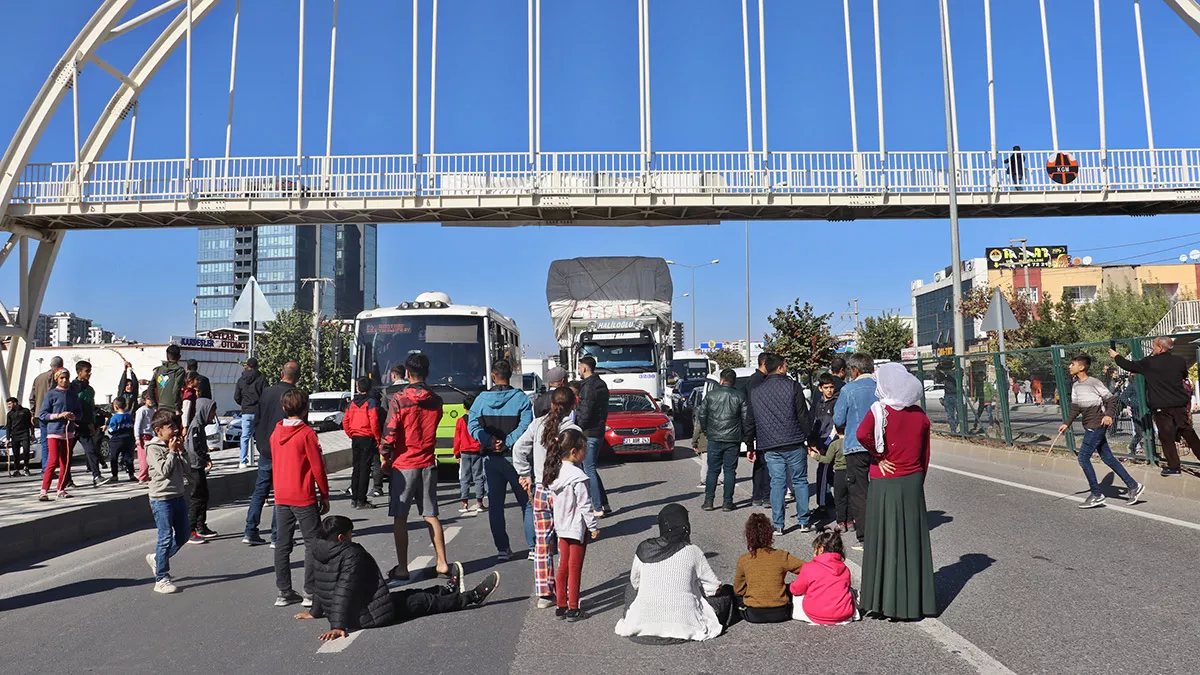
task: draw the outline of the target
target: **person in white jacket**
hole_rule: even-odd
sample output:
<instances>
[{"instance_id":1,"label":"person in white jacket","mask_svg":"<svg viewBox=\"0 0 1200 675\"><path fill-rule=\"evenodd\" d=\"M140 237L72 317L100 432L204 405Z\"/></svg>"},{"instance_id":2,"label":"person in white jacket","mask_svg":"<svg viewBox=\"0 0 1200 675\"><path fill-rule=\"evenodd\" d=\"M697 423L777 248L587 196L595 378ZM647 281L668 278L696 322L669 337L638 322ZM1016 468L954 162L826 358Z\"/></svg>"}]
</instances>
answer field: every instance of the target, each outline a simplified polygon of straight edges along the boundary
<instances>
[{"instance_id":1,"label":"person in white jacket","mask_svg":"<svg viewBox=\"0 0 1200 675\"><path fill-rule=\"evenodd\" d=\"M598 537L599 531L590 496L588 478L580 466L586 456L587 439L579 429L570 429L560 433L555 442L549 447L543 474L543 484L548 486L552 494L554 526L559 540L559 565L556 576L557 616L573 622L587 618L587 614L579 608L579 598L582 567L586 549L586 529L592 539Z\"/></svg>"},{"instance_id":2,"label":"person in white jacket","mask_svg":"<svg viewBox=\"0 0 1200 675\"><path fill-rule=\"evenodd\" d=\"M533 514L535 545L531 555L534 562L534 573L536 605L539 610L555 607L554 542L555 535L551 491L543 483L547 447L555 442L562 431L579 428L574 422L575 395L569 388L561 387L551 393L548 414L536 418L517 443L513 452L513 464L523 488L530 493Z\"/></svg>"}]
</instances>

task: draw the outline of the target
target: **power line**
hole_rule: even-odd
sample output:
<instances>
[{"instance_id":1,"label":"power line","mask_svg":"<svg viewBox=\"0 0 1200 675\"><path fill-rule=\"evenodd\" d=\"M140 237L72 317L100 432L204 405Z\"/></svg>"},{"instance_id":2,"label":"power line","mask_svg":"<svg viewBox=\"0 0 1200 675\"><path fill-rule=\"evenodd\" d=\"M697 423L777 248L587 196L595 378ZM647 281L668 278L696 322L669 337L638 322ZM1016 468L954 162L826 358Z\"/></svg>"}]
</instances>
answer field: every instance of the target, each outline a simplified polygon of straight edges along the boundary
<instances>
[{"instance_id":1,"label":"power line","mask_svg":"<svg viewBox=\"0 0 1200 675\"><path fill-rule=\"evenodd\" d=\"M1091 248L1081 249L1077 249L1076 252L1088 252L1133 247L1185 238L1200 235L1200 231L1176 236L1164 238L1131 243Z\"/></svg>"},{"instance_id":2,"label":"power line","mask_svg":"<svg viewBox=\"0 0 1200 675\"><path fill-rule=\"evenodd\" d=\"M1173 250L1178 250L1181 246L1185 247L1200 244L1200 240L1195 240L1190 242L1182 244L1176 244L1170 247L1135 255L1108 261L1105 264L1120 262L1167 252Z\"/></svg>"}]
</instances>

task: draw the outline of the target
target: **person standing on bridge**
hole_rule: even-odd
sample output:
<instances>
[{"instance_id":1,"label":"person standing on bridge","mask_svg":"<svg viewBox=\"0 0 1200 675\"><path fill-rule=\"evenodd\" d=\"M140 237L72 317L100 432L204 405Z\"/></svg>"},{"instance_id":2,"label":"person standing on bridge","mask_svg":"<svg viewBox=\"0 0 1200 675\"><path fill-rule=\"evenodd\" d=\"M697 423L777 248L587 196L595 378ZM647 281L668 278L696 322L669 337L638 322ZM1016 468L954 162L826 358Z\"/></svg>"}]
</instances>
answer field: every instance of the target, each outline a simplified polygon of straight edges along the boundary
<instances>
[{"instance_id":1,"label":"person standing on bridge","mask_svg":"<svg viewBox=\"0 0 1200 675\"><path fill-rule=\"evenodd\" d=\"M922 385L902 364L892 362L881 365L877 377L877 401L872 403L856 434L858 443L865 449L870 465L870 475L863 560L863 573L860 599L862 611L897 620L917 620L937 614L934 574L924 489L924 482L930 459L930 420L920 406Z\"/></svg>"},{"instance_id":2,"label":"person standing on bridge","mask_svg":"<svg viewBox=\"0 0 1200 675\"><path fill-rule=\"evenodd\" d=\"M1026 172L1024 156L1019 145L1014 145L1012 154L1004 161L1008 168L1008 172L1011 183L1018 191L1023 189L1021 185L1026 180Z\"/></svg>"},{"instance_id":3,"label":"person standing on bridge","mask_svg":"<svg viewBox=\"0 0 1200 675\"><path fill-rule=\"evenodd\" d=\"M256 414L255 444L259 454L259 460L255 487L250 498L242 543L253 546L268 543L259 535L259 526L264 505L272 489L273 483L272 458L270 440L275 428L285 417L281 402L283 394L295 387L299 379L299 364L294 361L288 361L281 370L281 381L265 389L260 397ZM273 510L271 532L271 543L275 544L277 536L277 517Z\"/></svg>"},{"instance_id":4,"label":"person standing on bridge","mask_svg":"<svg viewBox=\"0 0 1200 675\"><path fill-rule=\"evenodd\" d=\"M1147 404L1153 414L1166 464L1161 471L1161 476L1173 476L1181 474L1181 467L1176 441L1180 437L1192 451L1194 456L1200 457L1200 439L1193 427L1190 406L1191 398L1183 382L1188 379L1188 367L1184 359L1171 353L1175 344L1171 338L1159 337L1153 340L1152 355L1137 361L1131 361L1123 357L1114 349L1110 349L1109 354L1122 369L1144 376Z\"/></svg>"},{"instance_id":5,"label":"person standing on bridge","mask_svg":"<svg viewBox=\"0 0 1200 675\"><path fill-rule=\"evenodd\" d=\"M843 452L845 457L850 519L854 521L855 534L860 545L865 540L870 459L862 443L858 440L863 421L872 406L877 400L873 356L864 352L857 352L848 357L848 367L852 380L843 389L835 405L834 424L844 437Z\"/></svg>"},{"instance_id":6,"label":"person standing on bridge","mask_svg":"<svg viewBox=\"0 0 1200 675\"><path fill-rule=\"evenodd\" d=\"M1128 505L1135 505L1139 500L1146 486L1138 484L1112 454L1106 436L1108 428L1112 426L1117 406L1117 399L1098 378L1090 377L1088 371L1091 364L1091 357L1083 352L1072 358L1069 367L1070 374L1075 377L1071 395L1070 412L1066 421L1058 428L1060 434L1066 431L1077 417L1082 418L1084 433L1083 443L1078 453L1078 461L1087 479L1090 494L1078 508L1093 508L1103 505L1106 497L1101 491L1091 459L1098 452L1101 459L1114 473L1124 481L1128 489Z\"/></svg>"},{"instance_id":7,"label":"person standing on bridge","mask_svg":"<svg viewBox=\"0 0 1200 675\"><path fill-rule=\"evenodd\" d=\"M57 371L63 368L63 359L58 356L50 358L50 369L36 376L32 382L29 401L30 405L30 411L35 415L39 415L47 393L55 387L54 377ZM38 419L41 454L41 469L44 474L48 466L49 447L45 425Z\"/></svg>"}]
</instances>

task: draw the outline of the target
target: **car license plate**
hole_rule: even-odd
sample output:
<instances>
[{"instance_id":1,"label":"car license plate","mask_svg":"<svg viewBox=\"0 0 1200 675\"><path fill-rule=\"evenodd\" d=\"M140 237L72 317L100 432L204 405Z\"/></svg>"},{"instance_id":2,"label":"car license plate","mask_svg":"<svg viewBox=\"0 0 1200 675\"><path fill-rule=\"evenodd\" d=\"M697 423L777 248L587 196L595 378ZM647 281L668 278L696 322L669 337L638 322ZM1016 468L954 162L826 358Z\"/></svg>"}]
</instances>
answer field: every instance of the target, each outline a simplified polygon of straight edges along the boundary
<instances>
[{"instance_id":1,"label":"car license plate","mask_svg":"<svg viewBox=\"0 0 1200 675\"><path fill-rule=\"evenodd\" d=\"M648 445L651 443L651 439L648 437L630 437L625 439L625 445Z\"/></svg>"}]
</instances>

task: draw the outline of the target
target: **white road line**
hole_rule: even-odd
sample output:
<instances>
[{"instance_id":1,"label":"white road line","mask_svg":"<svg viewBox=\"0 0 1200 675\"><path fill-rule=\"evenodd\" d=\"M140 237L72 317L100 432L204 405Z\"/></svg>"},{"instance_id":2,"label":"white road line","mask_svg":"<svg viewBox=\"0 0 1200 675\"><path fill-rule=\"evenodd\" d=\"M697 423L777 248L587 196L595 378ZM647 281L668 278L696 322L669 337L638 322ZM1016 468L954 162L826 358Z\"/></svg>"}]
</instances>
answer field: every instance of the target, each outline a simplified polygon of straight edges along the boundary
<instances>
[{"instance_id":1,"label":"white road line","mask_svg":"<svg viewBox=\"0 0 1200 675\"><path fill-rule=\"evenodd\" d=\"M935 618L927 618L911 624L929 636L949 653L959 657L978 673L985 675L1014 675L1016 674L976 645ZM844 561L854 577L862 581L862 567L854 561L847 558Z\"/></svg>"},{"instance_id":2,"label":"white road line","mask_svg":"<svg viewBox=\"0 0 1200 675\"><path fill-rule=\"evenodd\" d=\"M934 464L929 464L932 468L977 479L991 482L1040 494L1081 503L1085 498L1072 494L1068 494L984 475ZM1104 508L1156 521L1200 531L1200 524L1181 520L1129 507L1110 504L1106 502Z\"/></svg>"},{"instance_id":3,"label":"white road line","mask_svg":"<svg viewBox=\"0 0 1200 675\"><path fill-rule=\"evenodd\" d=\"M323 643L318 650L317 654L339 653L345 650L355 641L362 631L360 630L349 633L346 637L333 640Z\"/></svg>"}]
</instances>

